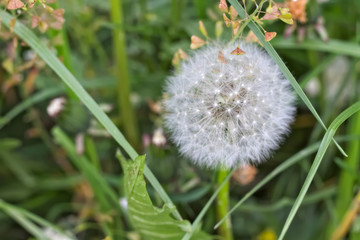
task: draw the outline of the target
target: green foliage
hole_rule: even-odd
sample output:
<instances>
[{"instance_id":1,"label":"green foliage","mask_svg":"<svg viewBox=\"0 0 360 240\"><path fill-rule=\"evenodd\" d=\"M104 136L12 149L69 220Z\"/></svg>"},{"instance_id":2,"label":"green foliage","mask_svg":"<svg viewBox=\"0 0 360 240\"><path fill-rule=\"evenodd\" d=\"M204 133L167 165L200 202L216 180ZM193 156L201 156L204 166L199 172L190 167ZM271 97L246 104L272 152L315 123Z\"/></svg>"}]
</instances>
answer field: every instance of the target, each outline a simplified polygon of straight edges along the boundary
<instances>
[{"instance_id":1,"label":"green foliage","mask_svg":"<svg viewBox=\"0 0 360 240\"><path fill-rule=\"evenodd\" d=\"M343 216L351 210L349 205L360 187L359 170L359 113L348 122L340 123L354 111L353 107L340 114L359 99L360 24L358 20L360 0L332 1L308 1L306 8L307 22L299 24L289 39L282 36L291 26L281 21L264 21L263 28L278 35L269 42L264 42L262 30L249 19L242 21L243 38L251 28L288 78L303 101L299 101L296 121L292 127L292 132L278 151L266 162L256 167L257 173L248 185L238 182L239 173L235 169L228 174L222 183L217 183L214 171L198 168L179 155L176 147L168 139L165 131L165 147L153 144L154 130L163 127L161 115L153 109L162 97L163 82L172 70L171 59L180 48L190 56L190 36L201 34L198 21L202 20L211 39L216 35L215 25L223 27L223 34L216 39L229 42L233 28L225 28L222 15L218 8L219 0L171 0L123 0L123 20L111 19L111 12L116 13L109 1L87 0L57 0L58 7L65 8L64 29L43 34L32 28L26 10L0 12L0 158L0 239L47 239L44 229L69 234L70 239L139 239L140 230L159 230L163 233L179 233L180 239L204 239L198 235L206 232L215 236L218 232L214 228L218 221L214 204L223 186L229 184L231 210L225 216L231 215L234 239L256 239L266 235L277 240L282 230L286 239L297 240L329 239L335 230L346 220ZM59 96L76 97L92 113L79 116L76 109L66 125L78 125L77 129L84 127L84 150L81 155L77 150L83 146L60 127L59 120L51 119L45 111L51 99ZM124 189L124 177L132 179L127 186L136 187L142 195L129 191L139 202L128 200L129 206L153 214L150 219L153 226L140 222L149 218L119 207L119 200L127 196L130 188ZM128 143L129 139L118 130L119 125L126 131L126 124L138 132L137 143L143 137L145 145L136 148ZM114 73L125 60L127 64L129 92L118 86L123 78ZM346 230L348 240L358 240L360 222L359 216ZM319 17L324 19L323 26L328 31L329 41L322 41L316 31ZM126 166L122 169L114 154L119 147L126 155L137 162L123 161ZM116 51L113 39L115 31L127 37L122 43L126 50ZM344 137L334 137L349 156L345 157L330 143L336 131ZM241 6L242 1L226 0L227 4L232 3L242 19L246 16ZM256 9L254 1L248 0L245 8L249 14ZM123 115L132 110L138 121L124 120ZM12 35L6 28L16 15L17 21ZM125 96L124 114L119 112L118 98ZM304 41L300 43L297 30L305 32ZM153 218L170 223L171 227L160 224ZM138 157L138 152L147 156L145 166L143 157ZM264 13L260 11L258 17L251 18L258 21ZM36 63L29 68L25 67L32 61ZM323 126L329 126L336 119L325 133ZM343 71L339 80L334 76ZM339 59L345 61L344 65L337 63ZM5 10L6 0L1 5ZM145 179L149 183L145 190ZM8 70L17 71L11 75ZM80 124L81 117L86 124Z\"/></svg>"},{"instance_id":2,"label":"green foliage","mask_svg":"<svg viewBox=\"0 0 360 240\"><path fill-rule=\"evenodd\" d=\"M170 205L166 204L161 208L154 207L146 189L146 184L143 175L145 163L145 155L137 157L134 161L127 161L121 154L117 154L120 161L124 172L124 187L127 200L127 207L129 216L134 227L145 239L152 240L162 239L171 240L181 239L186 233L192 231L190 222L186 220L176 220L171 216L172 210ZM213 239L205 233L198 230L199 229L194 229L193 237L190 239Z\"/></svg>"}]
</instances>

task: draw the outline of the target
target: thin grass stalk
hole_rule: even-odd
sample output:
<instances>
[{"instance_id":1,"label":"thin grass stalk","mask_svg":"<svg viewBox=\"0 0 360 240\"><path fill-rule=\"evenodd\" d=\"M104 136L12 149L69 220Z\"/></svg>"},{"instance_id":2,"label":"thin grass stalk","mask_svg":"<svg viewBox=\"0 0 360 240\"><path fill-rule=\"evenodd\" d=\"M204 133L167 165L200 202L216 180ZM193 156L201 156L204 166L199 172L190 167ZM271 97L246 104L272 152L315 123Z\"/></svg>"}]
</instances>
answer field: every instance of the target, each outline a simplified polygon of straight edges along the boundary
<instances>
[{"instance_id":1,"label":"thin grass stalk","mask_svg":"<svg viewBox=\"0 0 360 240\"><path fill-rule=\"evenodd\" d=\"M55 32L59 32L60 35L62 40L62 44L57 46L56 47L56 51L57 49L58 56L63 62L65 66L69 71L73 73L73 65L71 59L70 48L67 34L65 26L66 26L66 21L62 26L61 30ZM66 87L66 91L69 98L72 99L78 99L78 98L74 92L68 87ZM60 7L58 1L53 4L56 9ZM53 34L52 34L54 38L57 35Z\"/></svg>"},{"instance_id":2,"label":"thin grass stalk","mask_svg":"<svg viewBox=\"0 0 360 240\"><path fill-rule=\"evenodd\" d=\"M229 181L226 181L225 185L222 187L217 198L216 206L216 210L217 220L218 221L224 218L224 217L227 213L229 209ZM232 232L231 221L230 216L228 216L224 222L219 226L218 232L222 239L227 240L232 240L233 238ZM219 170L217 177L217 182L219 187L221 184L226 178L230 171L226 170Z\"/></svg>"},{"instance_id":3,"label":"thin grass stalk","mask_svg":"<svg viewBox=\"0 0 360 240\"><path fill-rule=\"evenodd\" d=\"M340 240L344 238L349 231L353 222L357 217L357 216L360 211L360 191L359 191L353 200L351 206L345 214L340 224L336 229L332 235L331 240ZM359 238L351 236L350 239L353 240L358 240Z\"/></svg>"},{"instance_id":4,"label":"thin grass stalk","mask_svg":"<svg viewBox=\"0 0 360 240\"><path fill-rule=\"evenodd\" d=\"M183 5L183 0L172 0L171 3L171 19L173 27L177 28L178 25L180 21L182 13Z\"/></svg>"},{"instance_id":5,"label":"thin grass stalk","mask_svg":"<svg viewBox=\"0 0 360 240\"><path fill-rule=\"evenodd\" d=\"M122 8L123 0L110 0L111 12L111 20L115 27L113 30L113 42L115 71L118 82L118 104L120 112L121 125L125 135L130 143L136 148L134 149L139 149L140 145L139 140L139 135L133 106L131 105L130 98L130 80L128 68L128 61L126 51L126 34L124 28L123 10Z\"/></svg>"},{"instance_id":6,"label":"thin grass stalk","mask_svg":"<svg viewBox=\"0 0 360 240\"><path fill-rule=\"evenodd\" d=\"M357 176L347 170L343 168L341 171L339 181L339 187L336 204L336 208L337 220L339 221L342 219L350 204L354 194L354 187L355 181ZM347 151L349 156L344 160L346 165L348 169L353 169L355 173L359 170L360 148L360 140L355 140L348 143L347 147ZM360 133L360 113L358 113L350 120L349 124L348 133L355 134ZM356 98L358 98L356 86L357 83L355 79L354 85L355 93Z\"/></svg>"}]
</instances>

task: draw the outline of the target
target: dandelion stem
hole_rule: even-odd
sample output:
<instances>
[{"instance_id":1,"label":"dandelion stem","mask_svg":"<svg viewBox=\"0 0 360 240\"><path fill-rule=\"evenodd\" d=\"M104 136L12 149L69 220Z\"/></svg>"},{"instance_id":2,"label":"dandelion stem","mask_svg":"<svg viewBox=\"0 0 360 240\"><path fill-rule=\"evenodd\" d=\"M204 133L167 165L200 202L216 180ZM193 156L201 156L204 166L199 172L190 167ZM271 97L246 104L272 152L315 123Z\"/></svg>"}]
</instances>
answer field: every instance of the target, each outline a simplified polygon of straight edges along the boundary
<instances>
[{"instance_id":1,"label":"dandelion stem","mask_svg":"<svg viewBox=\"0 0 360 240\"><path fill-rule=\"evenodd\" d=\"M217 221L221 220L227 213L229 209L229 180L220 191L217 200L216 205L216 209ZM219 231L219 235L225 240L231 240L233 239L232 232L230 216L220 225L220 226L218 230ZM217 182L219 186L224 180L228 174L229 170L219 170L217 178Z\"/></svg>"}]
</instances>

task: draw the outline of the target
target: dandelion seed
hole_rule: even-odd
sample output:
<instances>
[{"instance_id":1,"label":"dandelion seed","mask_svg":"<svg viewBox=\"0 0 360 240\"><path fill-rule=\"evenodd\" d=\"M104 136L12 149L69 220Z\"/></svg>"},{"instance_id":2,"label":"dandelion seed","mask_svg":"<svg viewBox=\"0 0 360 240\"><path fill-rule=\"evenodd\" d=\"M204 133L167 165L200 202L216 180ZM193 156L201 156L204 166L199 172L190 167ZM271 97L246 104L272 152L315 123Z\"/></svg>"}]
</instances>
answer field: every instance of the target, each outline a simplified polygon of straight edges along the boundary
<instances>
[{"instance_id":1,"label":"dandelion seed","mask_svg":"<svg viewBox=\"0 0 360 240\"><path fill-rule=\"evenodd\" d=\"M230 168L240 165L254 164L259 163L270 156L271 152L277 148L279 143L288 132L289 125L292 121L295 112L294 101L294 95L290 89L290 85L281 73L278 67L266 53L256 45L242 43L238 46L247 54L234 56L230 54L237 45L224 46L223 44L213 44L195 52L189 60L182 62L181 71L168 79L166 90L168 97L164 102L165 112L164 118L167 129L171 131L171 138L179 147L180 152L191 159L194 163L211 168L225 167ZM227 62L219 61L218 56L220 50ZM188 112L188 115L177 115L176 111ZM178 91L184 92L181 96L175 96ZM190 109L196 109L196 111L187 111ZM194 85L195 80L199 83Z\"/></svg>"}]
</instances>

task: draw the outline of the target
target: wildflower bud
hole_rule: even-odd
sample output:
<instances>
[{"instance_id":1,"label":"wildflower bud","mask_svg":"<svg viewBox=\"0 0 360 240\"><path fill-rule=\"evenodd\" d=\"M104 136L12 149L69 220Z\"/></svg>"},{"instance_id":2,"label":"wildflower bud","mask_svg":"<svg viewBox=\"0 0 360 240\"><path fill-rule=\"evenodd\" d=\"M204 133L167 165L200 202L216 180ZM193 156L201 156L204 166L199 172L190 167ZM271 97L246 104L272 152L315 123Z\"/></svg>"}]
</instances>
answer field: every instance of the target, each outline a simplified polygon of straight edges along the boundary
<instances>
[{"instance_id":1,"label":"wildflower bud","mask_svg":"<svg viewBox=\"0 0 360 240\"><path fill-rule=\"evenodd\" d=\"M228 7L226 1L227 0L220 0L219 7L220 10L224 12L228 12Z\"/></svg>"},{"instance_id":2,"label":"wildflower bud","mask_svg":"<svg viewBox=\"0 0 360 240\"><path fill-rule=\"evenodd\" d=\"M199 28L201 33L207 38L209 37L204 24L202 21L199 21Z\"/></svg>"},{"instance_id":3,"label":"wildflower bud","mask_svg":"<svg viewBox=\"0 0 360 240\"><path fill-rule=\"evenodd\" d=\"M217 21L215 27L215 34L218 39L222 34L223 30L223 25L222 21Z\"/></svg>"},{"instance_id":4,"label":"wildflower bud","mask_svg":"<svg viewBox=\"0 0 360 240\"><path fill-rule=\"evenodd\" d=\"M165 124L171 133L171 138L179 147L182 154L188 157L195 163L211 168L225 167L229 168L252 163L259 163L269 156L271 152L277 148L280 141L288 131L289 125L292 121L296 109L293 105L294 99L289 83L281 73L278 67L266 53L257 46L252 44L241 43L228 45L218 44L213 44L195 52L188 61L182 62L181 71L170 77L167 82L166 91L168 98L164 100L165 114ZM238 47L245 52L245 55L231 55L232 51ZM218 57L220 50L227 62L221 61Z\"/></svg>"},{"instance_id":5,"label":"wildflower bud","mask_svg":"<svg viewBox=\"0 0 360 240\"><path fill-rule=\"evenodd\" d=\"M196 36L192 36L191 39L191 44L190 48L193 49L199 48L200 47L206 44L206 42L202 39Z\"/></svg>"}]
</instances>

